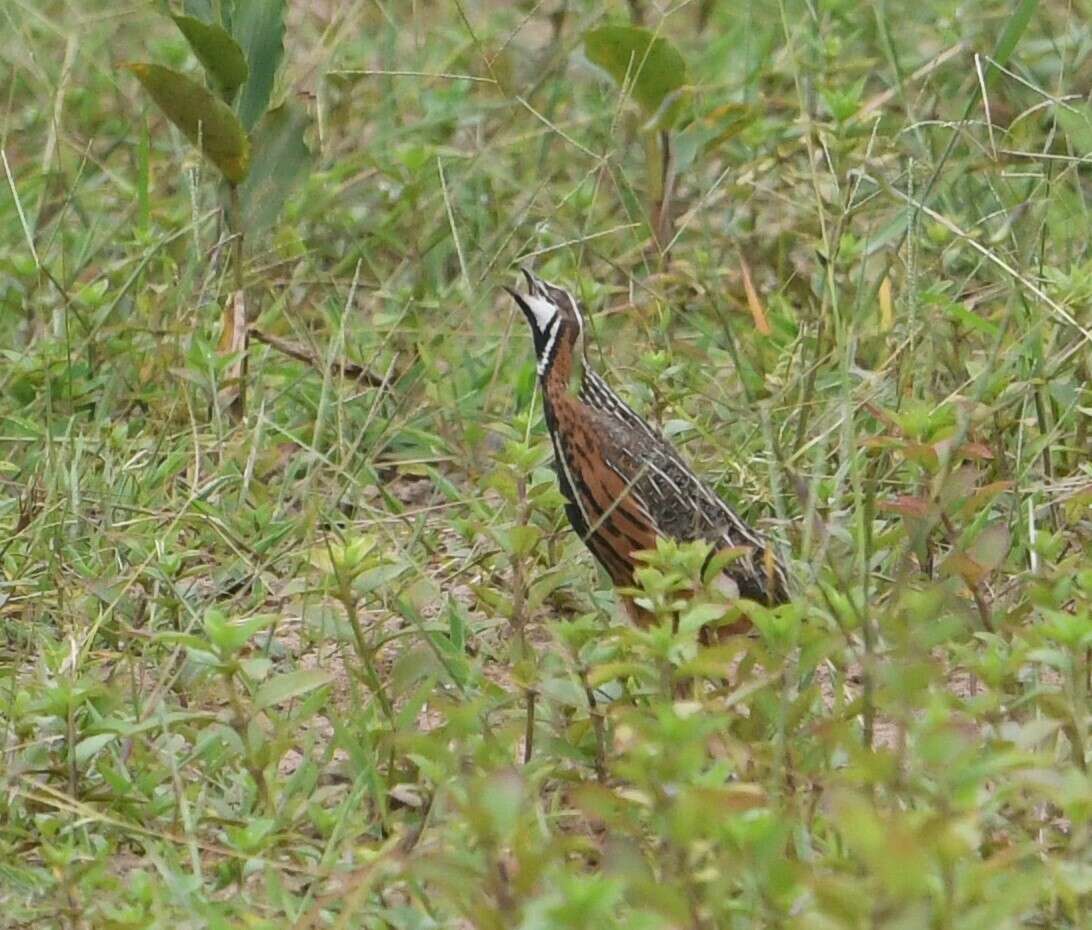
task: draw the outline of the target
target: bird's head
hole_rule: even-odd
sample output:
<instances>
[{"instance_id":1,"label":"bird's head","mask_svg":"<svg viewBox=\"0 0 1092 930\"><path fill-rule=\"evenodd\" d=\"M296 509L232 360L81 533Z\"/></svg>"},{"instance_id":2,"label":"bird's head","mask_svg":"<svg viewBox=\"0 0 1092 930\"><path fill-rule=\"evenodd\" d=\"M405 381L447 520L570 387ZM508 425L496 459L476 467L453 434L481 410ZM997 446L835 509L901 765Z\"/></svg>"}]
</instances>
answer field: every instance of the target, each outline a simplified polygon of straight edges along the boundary
<instances>
[{"instance_id":1,"label":"bird's head","mask_svg":"<svg viewBox=\"0 0 1092 930\"><path fill-rule=\"evenodd\" d=\"M531 329L540 377L545 377L557 360L564 356L569 365L583 361L583 320L575 298L567 290L544 281L523 266L521 270L527 282L528 293L521 294L510 288L504 288L513 298L523 313Z\"/></svg>"}]
</instances>

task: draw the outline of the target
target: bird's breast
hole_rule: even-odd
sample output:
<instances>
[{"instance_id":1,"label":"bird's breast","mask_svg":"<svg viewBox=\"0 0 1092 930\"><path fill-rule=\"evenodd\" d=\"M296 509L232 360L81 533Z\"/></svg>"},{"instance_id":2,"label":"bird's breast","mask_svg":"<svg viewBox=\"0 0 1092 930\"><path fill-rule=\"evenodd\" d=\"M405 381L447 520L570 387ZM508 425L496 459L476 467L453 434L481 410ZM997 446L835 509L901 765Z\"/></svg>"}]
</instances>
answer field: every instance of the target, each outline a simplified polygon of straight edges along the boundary
<instances>
[{"instance_id":1,"label":"bird's breast","mask_svg":"<svg viewBox=\"0 0 1092 930\"><path fill-rule=\"evenodd\" d=\"M631 585L636 552L654 547L657 532L648 515L633 497L634 476L620 470L608 459L607 436L597 419L579 399L567 393L547 400L547 421L554 439L556 465L561 489L571 505L566 508L570 521L616 584Z\"/></svg>"}]
</instances>

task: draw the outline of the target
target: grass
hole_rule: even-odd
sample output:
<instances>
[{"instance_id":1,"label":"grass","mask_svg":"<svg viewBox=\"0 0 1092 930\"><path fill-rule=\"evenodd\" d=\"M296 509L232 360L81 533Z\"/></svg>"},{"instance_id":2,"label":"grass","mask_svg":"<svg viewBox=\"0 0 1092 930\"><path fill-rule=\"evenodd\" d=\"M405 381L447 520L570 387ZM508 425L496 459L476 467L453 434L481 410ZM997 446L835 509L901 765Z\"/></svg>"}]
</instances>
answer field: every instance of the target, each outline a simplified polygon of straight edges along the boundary
<instances>
[{"instance_id":1,"label":"grass","mask_svg":"<svg viewBox=\"0 0 1092 930\"><path fill-rule=\"evenodd\" d=\"M625 4L363 3L292 5L282 90L307 102L315 168L269 235L248 245L247 285L261 341L251 341L246 417L238 422L218 401L230 360L216 351L223 307L233 288L215 175L145 101L122 61L145 58L188 67L183 40L152 7L13 2L4 7L0 314L3 320L0 666L0 891L4 926L127 927L1087 928L1092 904L1089 676L1092 671L1089 448L1092 269L1085 177L1092 127L1084 99L1092 66L1081 10L1065 3L757 3ZM633 630L560 510L525 328L501 290L518 259L573 287L591 316L591 358L628 400L667 431L723 496L792 553L793 603L755 614L757 634L701 649L695 628L718 609L697 578L702 553L668 546L651 556L643 583L665 617L659 628ZM644 121L579 54L587 29L637 14L684 53L694 90L672 144L675 178L667 238L653 235ZM672 632L670 603L694 587L697 599Z\"/></svg>"}]
</instances>

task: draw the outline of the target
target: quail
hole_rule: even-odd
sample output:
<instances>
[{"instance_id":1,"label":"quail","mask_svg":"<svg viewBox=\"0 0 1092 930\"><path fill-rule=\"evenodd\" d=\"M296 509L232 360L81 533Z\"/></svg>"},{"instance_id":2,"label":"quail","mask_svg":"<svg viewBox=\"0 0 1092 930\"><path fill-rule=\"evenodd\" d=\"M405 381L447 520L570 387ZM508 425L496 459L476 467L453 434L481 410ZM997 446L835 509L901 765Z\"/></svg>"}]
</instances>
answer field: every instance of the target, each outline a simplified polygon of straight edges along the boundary
<instances>
[{"instance_id":1,"label":"quail","mask_svg":"<svg viewBox=\"0 0 1092 930\"><path fill-rule=\"evenodd\" d=\"M577 302L568 290L546 282L525 268L526 294L506 287L531 327L546 424L553 444L556 471L569 522L619 589L635 588L634 570L639 564L636 553L655 548L657 537L681 541L703 540L713 545L712 553L741 546L747 554L728 564L716 585L732 599L744 598L771 606L787 599L785 572L768 540L746 524L686 463L664 436L628 406L588 364L584 350L584 321ZM622 598L632 619L644 625L653 617L630 597Z\"/></svg>"}]
</instances>

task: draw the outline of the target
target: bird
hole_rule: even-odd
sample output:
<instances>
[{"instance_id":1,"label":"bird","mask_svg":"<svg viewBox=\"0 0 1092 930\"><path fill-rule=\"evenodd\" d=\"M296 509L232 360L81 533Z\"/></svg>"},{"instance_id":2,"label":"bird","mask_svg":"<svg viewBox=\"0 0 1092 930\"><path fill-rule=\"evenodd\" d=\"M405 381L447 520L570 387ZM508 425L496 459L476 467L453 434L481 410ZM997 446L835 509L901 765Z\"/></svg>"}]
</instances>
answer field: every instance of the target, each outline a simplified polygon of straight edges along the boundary
<instances>
[{"instance_id":1,"label":"bird","mask_svg":"<svg viewBox=\"0 0 1092 930\"><path fill-rule=\"evenodd\" d=\"M639 552L656 548L657 538L686 542L702 540L712 545L710 558L728 548L742 548L746 554L727 565L715 584L732 600L745 598L771 607L789 599L785 570L770 541L746 524L686 463L669 441L625 402L589 364L585 352L585 326L580 307L570 291L541 279L526 267L520 267L527 284L527 293L504 287L523 314L531 330L545 421L554 451L555 469L569 522L618 589L636 589L635 571L640 565ZM623 593L622 601L631 618L640 626L648 626L656 616ZM739 622L726 632L740 632Z\"/></svg>"}]
</instances>

